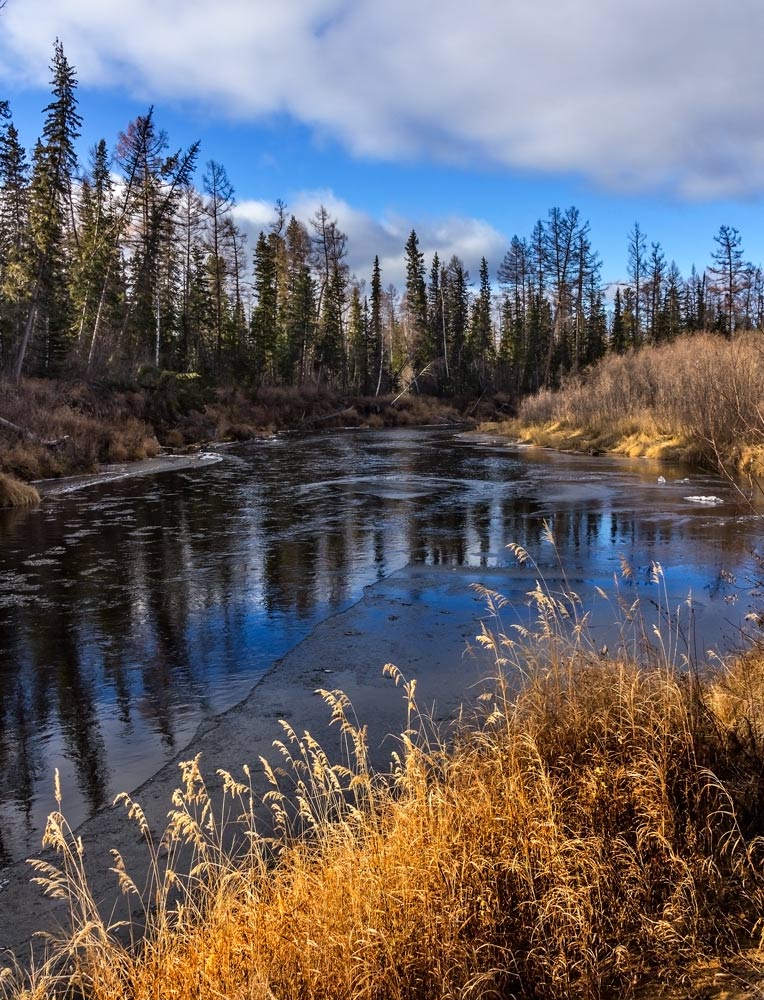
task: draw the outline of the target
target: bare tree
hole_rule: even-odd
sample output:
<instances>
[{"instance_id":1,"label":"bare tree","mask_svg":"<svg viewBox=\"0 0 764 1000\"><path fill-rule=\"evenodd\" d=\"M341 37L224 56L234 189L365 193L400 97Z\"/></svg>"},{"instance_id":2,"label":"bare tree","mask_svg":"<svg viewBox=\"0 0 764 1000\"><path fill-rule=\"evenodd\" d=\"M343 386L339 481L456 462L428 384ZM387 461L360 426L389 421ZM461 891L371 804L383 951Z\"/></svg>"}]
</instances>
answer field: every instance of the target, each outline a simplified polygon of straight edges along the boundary
<instances>
[{"instance_id":1,"label":"bare tree","mask_svg":"<svg viewBox=\"0 0 764 1000\"><path fill-rule=\"evenodd\" d=\"M741 238L736 228L722 225L714 239L718 247L711 255L716 266L711 268L711 272L718 281L716 290L721 293L724 305L725 331L728 337L732 336L736 323L737 301L744 284L745 267L741 245Z\"/></svg>"},{"instance_id":2,"label":"bare tree","mask_svg":"<svg viewBox=\"0 0 764 1000\"><path fill-rule=\"evenodd\" d=\"M628 273L633 283L634 295L634 313L633 346L638 346L641 338L641 297L643 289L643 279L646 273L646 262L647 258L646 237L640 228L639 224L635 222L633 229L629 232L627 249L628 259Z\"/></svg>"}]
</instances>

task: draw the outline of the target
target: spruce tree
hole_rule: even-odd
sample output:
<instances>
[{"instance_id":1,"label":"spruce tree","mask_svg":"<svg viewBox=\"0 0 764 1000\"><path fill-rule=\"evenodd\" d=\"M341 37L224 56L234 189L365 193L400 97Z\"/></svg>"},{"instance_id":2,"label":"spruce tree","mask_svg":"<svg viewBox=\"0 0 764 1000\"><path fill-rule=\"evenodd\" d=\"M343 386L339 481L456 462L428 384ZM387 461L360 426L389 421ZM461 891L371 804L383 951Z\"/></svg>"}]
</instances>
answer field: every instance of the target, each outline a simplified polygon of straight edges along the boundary
<instances>
[{"instance_id":1,"label":"spruce tree","mask_svg":"<svg viewBox=\"0 0 764 1000\"><path fill-rule=\"evenodd\" d=\"M310 270L311 243L309 234L304 225L292 216L286 228L285 239L287 282L285 310L285 321L286 355L284 363L289 379L301 384L306 380L314 347L316 320L315 287Z\"/></svg>"},{"instance_id":2,"label":"spruce tree","mask_svg":"<svg viewBox=\"0 0 764 1000\"><path fill-rule=\"evenodd\" d=\"M627 345L627 339L622 309L622 301L620 288L616 288L616 292L614 302L614 311L611 329L610 348L612 352L620 354L624 353Z\"/></svg>"},{"instance_id":3,"label":"spruce tree","mask_svg":"<svg viewBox=\"0 0 764 1000\"><path fill-rule=\"evenodd\" d=\"M425 275L424 254L420 251L417 233L412 229L405 247L406 285L406 316L409 333L413 365L416 373L426 364L433 359L428 353L430 346L428 334L428 307Z\"/></svg>"},{"instance_id":4,"label":"spruce tree","mask_svg":"<svg viewBox=\"0 0 764 1000\"><path fill-rule=\"evenodd\" d=\"M441 264L437 252L433 254L427 291L428 309L427 337L425 355L431 359L429 363L435 388L440 390L442 380L441 375L448 381L448 353L444 321L443 300L441 284ZM432 361L439 361L438 367L434 368Z\"/></svg>"},{"instance_id":5,"label":"spruce tree","mask_svg":"<svg viewBox=\"0 0 764 1000\"><path fill-rule=\"evenodd\" d=\"M354 282L352 286L348 324L348 375L351 385L362 390L368 380L367 333L364 320L364 311L358 282Z\"/></svg>"},{"instance_id":6,"label":"spruce tree","mask_svg":"<svg viewBox=\"0 0 764 1000\"><path fill-rule=\"evenodd\" d=\"M146 115L137 117L118 138L117 159L124 176L123 204L117 215L117 226L129 248L129 294L118 342L112 352L112 360L118 353L128 365L149 358L156 359L162 336L162 312L167 303L169 288L177 280L170 273L171 256L177 240L178 215L177 210L194 170L199 143L195 142L185 151L179 150L166 156L168 142L166 134L156 128L151 107ZM215 265L208 267L211 284L217 279Z\"/></svg>"},{"instance_id":7,"label":"spruce tree","mask_svg":"<svg viewBox=\"0 0 764 1000\"><path fill-rule=\"evenodd\" d=\"M44 373L54 373L64 363L69 343L71 313L66 271L69 262L67 242L78 242L72 195L73 177L77 163L75 144L80 134L81 119L77 111L76 75L66 58L61 44L57 39L51 66L53 100L46 108L42 136L35 146L30 194L30 226L33 248L35 277L29 300L28 311L14 370L14 377L18 381L22 374L28 348L37 330L41 340L36 352L36 369Z\"/></svg>"},{"instance_id":8,"label":"spruce tree","mask_svg":"<svg viewBox=\"0 0 764 1000\"><path fill-rule=\"evenodd\" d=\"M683 330L682 302L683 298L683 283L677 264L672 260L667 272L665 294L663 302L661 324L661 339L670 341L676 338Z\"/></svg>"},{"instance_id":9,"label":"spruce tree","mask_svg":"<svg viewBox=\"0 0 764 1000\"><path fill-rule=\"evenodd\" d=\"M491 288L487 260L483 257L480 264L479 279L479 289L473 305L470 325L468 351L475 387L481 391L486 390L494 362L494 343L491 313Z\"/></svg>"},{"instance_id":10,"label":"spruce tree","mask_svg":"<svg viewBox=\"0 0 764 1000\"><path fill-rule=\"evenodd\" d=\"M371 378L369 388L376 396L389 389L389 371L386 364L382 319L382 295L381 272L378 255L374 257L370 290L369 345L369 368Z\"/></svg>"},{"instance_id":11,"label":"spruce tree","mask_svg":"<svg viewBox=\"0 0 764 1000\"><path fill-rule=\"evenodd\" d=\"M73 251L70 283L73 312L73 335L80 357L86 359L91 356L92 336L96 323L110 330L118 324L120 312L124 305L123 290L117 282L109 280L109 276L119 272L119 247L116 237L112 187L109 156L105 140L101 140L92 151L90 170L81 180L78 212L80 236L76 247Z\"/></svg>"},{"instance_id":12,"label":"spruce tree","mask_svg":"<svg viewBox=\"0 0 764 1000\"><path fill-rule=\"evenodd\" d=\"M226 280L228 268L226 256L224 252L225 242L226 223L235 204L233 187L222 164L209 159L202 181L204 192L207 196L205 211L208 218L208 249L211 257L210 266L212 282L212 291L215 313L215 343L216 365L220 371L223 361L224 327L224 304Z\"/></svg>"},{"instance_id":13,"label":"spruce tree","mask_svg":"<svg viewBox=\"0 0 764 1000\"><path fill-rule=\"evenodd\" d=\"M345 381L345 343L344 316L348 278L346 236L329 216L324 206L320 206L311 222L314 230L313 242L315 266L319 276L318 307L318 323L313 360L314 377L318 383L324 376L329 380Z\"/></svg>"},{"instance_id":14,"label":"spruce tree","mask_svg":"<svg viewBox=\"0 0 764 1000\"><path fill-rule=\"evenodd\" d=\"M638 347L642 341L642 300L647 258L646 237L640 228L636 221L628 236L627 252L628 260L628 274L632 281L634 321L631 330L631 346Z\"/></svg>"},{"instance_id":15,"label":"spruce tree","mask_svg":"<svg viewBox=\"0 0 764 1000\"><path fill-rule=\"evenodd\" d=\"M450 359L450 376L451 388L457 392L463 392L469 381L469 357L467 347L469 316L469 275L462 261L457 255L453 255L441 277L442 290L444 302L444 318L447 335L447 346Z\"/></svg>"},{"instance_id":16,"label":"spruce tree","mask_svg":"<svg viewBox=\"0 0 764 1000\"><path fill-rule=\"evenodd\" d=\"M272 246L261 230L254 252L254 287L256 298L256 304L252 314L251 333L253 348L253 372L255 380L259 382L265 377L272 365L275 353L275 339L278 307L276 265Z\"/></svg>"},{"instance_id":17,"label":"spruce tree","mask_svg":"<svg viewBox=\"0 0 764 1000\"><path fill-rule=\"evenodd\" d=\"M34 261L30 242L29 215L28 170L25 152L19 141L18 133L13 123L8 102L0 102L0 370L8 370L17 355L20 344L23 320L28 303L27 299L34 280Z\"/></svg>"}]
</instances>

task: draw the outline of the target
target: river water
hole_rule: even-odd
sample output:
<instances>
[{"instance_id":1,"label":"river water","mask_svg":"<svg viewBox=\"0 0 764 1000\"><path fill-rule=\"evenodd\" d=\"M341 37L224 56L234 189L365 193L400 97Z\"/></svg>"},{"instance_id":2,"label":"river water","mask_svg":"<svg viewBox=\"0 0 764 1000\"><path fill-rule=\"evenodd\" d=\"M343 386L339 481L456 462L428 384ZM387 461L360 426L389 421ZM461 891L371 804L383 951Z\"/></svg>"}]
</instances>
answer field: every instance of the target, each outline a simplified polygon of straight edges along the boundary
<instances>
[{"instance_id":1,"label":"river water","mask_svg":"<svg viewBox=\"0 0 764 1000\"><path fill-rule=\"evenodd\" d=\"M624 559L632 570L618 585L628 598L638 591L652 609L679 606L691 594L695 624L688 651L727 650L739 643L745 615L758 609L756 550L762 530L759 514L730 484L694 470L647 461L562 455L439 430L359 431L284 437L234 447L194 466L58 489L38 509L0 512L0 867L36 850L52 799L52 770L60 769L68 817L74 826L110 802L117 791L135 788L190 742L199 725L241 700L270 665L308 635L319 622L359 601L365 589L407 566L486 571L486 581L522 605L529 579L506 546L518 542L532 554L547 580L560 580L560 563L587 605L597 586L611 592ZM607 640L613 610L600 610L594 624ZM368 638L370 653L384 645L384 624ZM554 532L558 554L543 540L545 520ZM657 583L650 568L657 561L664 569ZM465 582L464 602L476 600Z\"/></svg>"}]
</instances>

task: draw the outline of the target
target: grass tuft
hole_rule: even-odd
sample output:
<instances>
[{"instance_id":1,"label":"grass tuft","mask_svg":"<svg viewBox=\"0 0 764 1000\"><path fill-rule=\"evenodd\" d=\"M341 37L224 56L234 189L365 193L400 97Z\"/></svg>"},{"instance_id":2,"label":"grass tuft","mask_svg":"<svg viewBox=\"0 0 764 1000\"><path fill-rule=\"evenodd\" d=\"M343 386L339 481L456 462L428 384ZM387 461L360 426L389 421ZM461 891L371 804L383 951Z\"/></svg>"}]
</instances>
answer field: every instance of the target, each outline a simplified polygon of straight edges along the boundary
<instances>
[{"instance_id":1,"label":"grass tuft","mask_svg":"<svg viewBox=\"0 0 764 1000\"><path fill-rule=\"evenodd\" d=\"M0 508L8 508L35 505L40 503L40 496L36 488L29 484L21 482L10 476L0 473Z\"/></svg>"}]
</instances>

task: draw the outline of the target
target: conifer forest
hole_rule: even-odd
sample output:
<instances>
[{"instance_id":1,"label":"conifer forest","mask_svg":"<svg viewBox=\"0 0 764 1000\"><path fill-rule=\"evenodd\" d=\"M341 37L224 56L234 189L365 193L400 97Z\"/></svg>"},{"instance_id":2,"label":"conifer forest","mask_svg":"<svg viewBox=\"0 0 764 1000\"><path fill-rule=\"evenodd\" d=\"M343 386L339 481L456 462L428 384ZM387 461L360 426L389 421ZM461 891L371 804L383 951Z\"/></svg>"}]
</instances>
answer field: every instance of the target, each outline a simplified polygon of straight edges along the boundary
<instances>
[{"instance_id":1,"label":"conifer forest","mask_svg":"<svg viewBox=\"0 0 764 1000\"><path fill-rule=\"evenodd\" d=\"M527 235L514 235L501 262L482 259L476 277L459 257L426 259L414 230L405 245L405 288L387 283L378 256L370 261L367 275L349 272L347 236L324 207L309 219L296 218L282 201L274 206L272 223L250 246L237 220L235 192L223 164L204 157L198 143L176 150L151 109L125 125L111 144L95 136L86 163L77 154L86 126L78 112L76 71L57 42L51 63L51 101L44 109L41 135L31 150L23 149L8 101L0 102L0 371L18 381L23 375L120 380L146 365L254 386L319 384L371 395L414 387L417 391L469 395L498 389L516 396L557 384L610 352L669 341L685 331L716 330L725 334L764 326L764 271L745 260L738 230L723 224L710 244L709 260L685 276L638 224L626 235L624 280L606 285L589 225L576 208L551 208Z\"/></svg>"}]
</instances>

